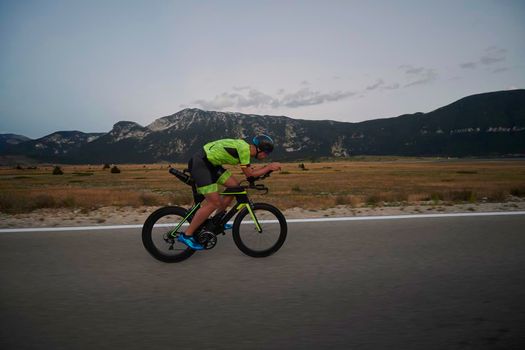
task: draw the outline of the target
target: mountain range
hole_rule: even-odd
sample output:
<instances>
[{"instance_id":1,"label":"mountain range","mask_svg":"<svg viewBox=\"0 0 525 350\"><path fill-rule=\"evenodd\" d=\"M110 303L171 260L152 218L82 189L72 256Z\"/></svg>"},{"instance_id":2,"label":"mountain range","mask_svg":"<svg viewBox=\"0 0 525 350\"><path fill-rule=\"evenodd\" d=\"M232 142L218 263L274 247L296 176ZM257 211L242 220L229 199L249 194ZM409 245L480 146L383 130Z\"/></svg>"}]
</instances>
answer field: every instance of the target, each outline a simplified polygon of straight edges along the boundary
<instances>
[{"instance_id":1,"label":"mountain range","mask_svg":"<svg viewBox=\"0 0 525 350\"><path fill-rule=\"evenodd\" d=\"M401 115L397 117L371 120L357 123L340 122L328 120L306 120L294 119L283 116L251 115L237 113L206 111L198 109L185 109L174 114L157 119L145 127L130 121L119 121L108 133L86 133L78 131L59 131L35 140L20 135L0 134L0 156L24 156L39 162L79 164L84 163L129 163L184 162L205 143L222 138L241 138L249 141L254 134L265 133L273 137L277 147L271 158L278 160L300 160L329 157L346 157L356 155L441 156L461 157L525 155L525 89L485 93L469 96L431 112Z\"/></svg>"}]
</instances>

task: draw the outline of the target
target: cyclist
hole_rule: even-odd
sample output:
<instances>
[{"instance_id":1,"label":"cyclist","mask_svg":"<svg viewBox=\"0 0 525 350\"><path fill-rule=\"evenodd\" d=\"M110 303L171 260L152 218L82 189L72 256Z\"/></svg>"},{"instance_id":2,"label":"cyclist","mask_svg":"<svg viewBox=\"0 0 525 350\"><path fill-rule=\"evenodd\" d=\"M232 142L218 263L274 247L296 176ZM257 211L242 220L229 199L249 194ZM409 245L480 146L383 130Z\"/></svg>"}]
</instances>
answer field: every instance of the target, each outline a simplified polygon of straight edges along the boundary
<instances>
[{"instance_id":1,"label":"cyclist","mask_svg":"<svg viewBox=\"0 0 525 350\"><path fill-rule=\"evenodd\" d=\"M196 250L201 250L205 248L196 241L193 235L197 229L213 212L222 213L233 200L233 196L220 196L218 190L218 184L228 187L239 187L239 181L232 176L231 172L223 168L223 164L234 165L239 164L246 177L259 177L271 171L280 170L281 166L279 163L271 163L265 166L256 168L252 167L250 163L251 156L260 160L266 158L273 150L275 144L269 136L262 134L254 137L251 144L239 139L222 139L208 143L189 160L188 167L197 187L197 192L205 196L206 200L201 208L197 210L186 232L179 235L177 240Z\"/></svg>"}]
</instances>

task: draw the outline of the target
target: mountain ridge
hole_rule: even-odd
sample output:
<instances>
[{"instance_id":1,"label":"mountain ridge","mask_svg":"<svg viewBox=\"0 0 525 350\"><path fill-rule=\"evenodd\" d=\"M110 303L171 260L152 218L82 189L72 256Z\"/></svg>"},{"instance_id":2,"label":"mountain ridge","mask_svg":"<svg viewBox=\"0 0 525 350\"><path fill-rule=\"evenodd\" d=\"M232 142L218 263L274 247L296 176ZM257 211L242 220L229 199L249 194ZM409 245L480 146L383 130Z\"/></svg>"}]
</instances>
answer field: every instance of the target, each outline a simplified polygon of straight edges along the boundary
<instances>
[{"instance_id":1,"label":"mountain ridge","mask_svg":"<svg viewBox=\"0 0 525 350\"><path fill-rule=\"evenodd\" d=\"M266 133L273 137L277 144L274 159L293 160L324 157L346 157L354 155L447 156L500 156L512 154L525 154L525 89L478 94L468 96L428 113L415 113L354 123L326 120L293 119L285 116L276 116L207 111L194 108L187 108L171 115L158 118L146 126L130 121L119 121L108 133L56 132L38 139L11 143L2 143L0 155L17 154L31 157L40 161L68 163L85 163L106 162L119 163L132 162L147 163L163 161L170 162L185 161L206 142L221 138L237 138L248 139L259 133Z\"/></svg>"}]
</instances>

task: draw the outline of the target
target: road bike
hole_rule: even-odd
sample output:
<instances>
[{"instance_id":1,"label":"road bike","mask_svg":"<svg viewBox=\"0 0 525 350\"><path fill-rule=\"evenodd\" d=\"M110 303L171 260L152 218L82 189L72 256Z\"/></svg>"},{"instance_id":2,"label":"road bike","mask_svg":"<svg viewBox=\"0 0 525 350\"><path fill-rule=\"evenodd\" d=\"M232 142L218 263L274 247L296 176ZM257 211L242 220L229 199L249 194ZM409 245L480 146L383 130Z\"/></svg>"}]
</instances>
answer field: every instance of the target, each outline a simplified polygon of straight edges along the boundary
<instances>
[{"instance_id":1,"label":"road bike","mask_svg":"<svg viewBox=\"0 0 525 350\"><path fill-rule=\"evenodd\" d=\"M285 217L279 209L270 204L264 203L254 203L249 199L247 190L261 191L265 195L269 190L265 185L255 183L270 176L270 172L262 176L248 178L238 187L228 187L220 195L235 196L236 200L232 208L227 212L219 213L205 221L196 231L194 235L195 239L208 250L214 248L217 243L217 236L225 233L225 226L234 218L232 232L234 243L245 254L252 257L266 257L278 251L285 242L287 234L287 223ZM192 188L194 203L189 209L177 206L166 206L155 211L145 221L142 231L142 239L144 247L155 258L161 261L170 263L183 261L193 255L196 251L177 240L178 237L191 222L196 211L200 208L205 197L197 192L195 183L187 169L182 171L170 167L169 172L183 182Z\"/></svg>"}]
</instances>

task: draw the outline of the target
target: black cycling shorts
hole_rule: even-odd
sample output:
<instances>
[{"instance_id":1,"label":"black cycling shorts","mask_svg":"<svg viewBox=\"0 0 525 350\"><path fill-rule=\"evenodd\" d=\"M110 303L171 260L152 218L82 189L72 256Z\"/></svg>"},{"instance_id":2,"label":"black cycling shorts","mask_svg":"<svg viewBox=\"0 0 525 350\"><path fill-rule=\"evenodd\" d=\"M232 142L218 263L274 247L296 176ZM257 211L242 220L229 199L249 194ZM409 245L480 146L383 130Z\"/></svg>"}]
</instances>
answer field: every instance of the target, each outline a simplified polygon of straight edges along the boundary
<instances>
[{"instance_id":1,"label":"black cycling shorts","mask_svg":"<svg viewBox=\"0 0 525 350\"><path fill-rule=\"evenodd\" d=\"M197 192L204 195L209 193L218 192L218 184L223 185L232 174L227 170L221 166L214 166L207 158L203 149L195 154L190 160L188 164L188 168L195 182L197 188Z\"/></svg>"}]
</instances>

